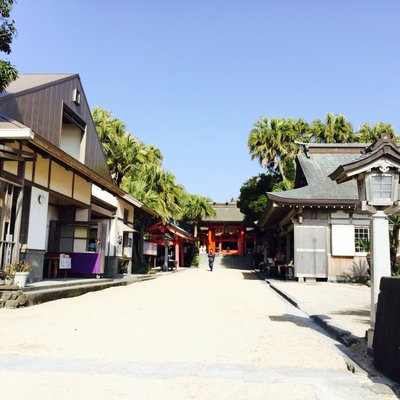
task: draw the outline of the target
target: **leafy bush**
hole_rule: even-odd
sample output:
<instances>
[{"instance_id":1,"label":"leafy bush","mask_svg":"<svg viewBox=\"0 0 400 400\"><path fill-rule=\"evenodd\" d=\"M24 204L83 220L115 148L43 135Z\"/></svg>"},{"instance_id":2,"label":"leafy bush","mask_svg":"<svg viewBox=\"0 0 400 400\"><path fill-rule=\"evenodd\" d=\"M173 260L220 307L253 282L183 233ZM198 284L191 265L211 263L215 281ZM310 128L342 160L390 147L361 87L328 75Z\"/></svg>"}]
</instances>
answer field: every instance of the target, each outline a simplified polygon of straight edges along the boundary
<instances>
[{"instance_id":1,"label":"leafy bush","mask_svg":"<svg viewBox=\"0 0 400 400\"><path fill-rule=\"evenodd\" d=\"M151 268L151 266L147 263L140 260L137 260L133 265L133 273L142 274L148 274L148 273Z\"/></svg>"},{"instance_id":2,"label":"leafy bush","mask_svg":"<svg viewBox=\"0 0 400 400\"><path fill-rule=\"evenodd\" d=\"M197 252L195 252L191 263L191 266L195 267L199 267L200 261L199 253Z\"/></svg>"},{"instance_id":3,"label":"leafy bush","mask_svg":"<svg viewBox=\"0 0 400 400\"><path fill-rule=\"evenodd\" d=\"M400 256L397 256L395 259L392 270L392 276L400 276Z\"/></svg>"},{"instance_id":4,"label":"leafy bush","mask_svg":"<svg viewBox=\"0 0 400 400\"><path fill-rule=\"evenodd\" d=\"M33 269L32 268L31 264L30 264L24 260L19 261L17 260L10 264L6 265L5 270L7 272L13 277L13 275L14 277L16 272L29 272Z\"/></svg>"},{"instance_id":5,"label":"leafy bush","mask_svg":"<svg viewBox=\"0 0 400 400\"><path fill-rule=\"evenodd\" d=\"M365 238L360 238L362 239L358 239L357 243L360 248L365 252L369 253L371 249L371 244L369 239Z\"/></svg>"}]
</instances>

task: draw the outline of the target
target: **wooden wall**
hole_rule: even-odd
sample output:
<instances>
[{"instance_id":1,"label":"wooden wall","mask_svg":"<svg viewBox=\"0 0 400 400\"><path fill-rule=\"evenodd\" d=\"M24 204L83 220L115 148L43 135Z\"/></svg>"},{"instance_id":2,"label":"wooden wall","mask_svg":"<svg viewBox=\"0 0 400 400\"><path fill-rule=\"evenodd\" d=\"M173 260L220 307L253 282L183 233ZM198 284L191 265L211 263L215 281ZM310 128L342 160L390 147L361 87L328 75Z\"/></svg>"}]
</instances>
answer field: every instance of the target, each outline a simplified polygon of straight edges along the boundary
<instances>
[{"instance_id":1,"label":"wooden wall","mask_svg":"<svg viewBox=\"0 0 400 400\"><path fill-rule=\"evenodd\" d=\"M33 132L40 135L54 145L59 147L60 143L63 109L64 104L80 117L87 124L86 133L86 138L85 165L107 180L111 181L110 174L100 142L91 117L91 112L88 104L78 75L73 75L55 82L35 88L2 97L0 97L0 112L14 119L32 129ZM77 105L72 100L72 96L74 89L78 89L81 94L81 104Z\"/></svg>"}]
</instances>

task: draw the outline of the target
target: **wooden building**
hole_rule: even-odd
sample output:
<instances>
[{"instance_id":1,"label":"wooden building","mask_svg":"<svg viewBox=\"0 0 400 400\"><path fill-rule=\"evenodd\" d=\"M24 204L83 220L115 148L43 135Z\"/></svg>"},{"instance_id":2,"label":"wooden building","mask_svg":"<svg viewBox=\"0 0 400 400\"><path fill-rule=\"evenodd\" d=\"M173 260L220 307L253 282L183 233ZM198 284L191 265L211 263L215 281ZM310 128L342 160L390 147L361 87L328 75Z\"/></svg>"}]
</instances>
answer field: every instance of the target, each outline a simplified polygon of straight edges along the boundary
<instances>
[{"instance_id":1,"label":"wooden building","mask_svg":"<svg viewBox=\"0 0 400 400\"><path fill-rule=\"evenodd\" d=\"M216 216L214 217L206 217L201 223L199 231L199 237L202 248L208 251L212 250L217 253L224 254L236 254L241 255L257 251L257 238L255 232L254 227L249 225L244 222L244 216L240 211L235 201L228 203L214 203L213 206Z\"/></svg>"},{"instance_id":2,"label":"wooden building","mask_svg":"<svg viewBox=\"0 0 400 400\"><path fill-rule=\"evenodd\" d=\"M368 268L365 251L360 244L360 239L369 239L369 218L358 209L359 202L356 182L351 181L338 185L328 177L339 165L352 161L360 156L361 151L365 149L366 144L306 144L298 154L295 186L294 190L267 193L270 201L258 222L259 228L265 232L265 260L273 258L277 250L284 254L284 262L294 261L295 275L299 280L320 278L332 280L344 280L366 275ZM276 240L267 240L272 237Z\"/></svg>"},{"instance_id":3,"label":"wooden building","mask_svg":"<svg viewBox=\"0 0 400 400\"><path fill-rule=\"evenodd\" d=\"M150 233L150 242L155 243L159 249L158 253L163 257L164 255L164 249L165 243L163 238L167 234L171 239L168 246L169 250L168 251L173 262L173 266L177 268L180 267L190 266L189 263L189 257L184 257L187 253L187 244L193 244L196 240L191 234L175 224L172 221L164 223L160 220L147 229L147 232Z\"/></svg>"},{"instance_id":4,"label":"wooden building","mask_svg":"<svg viewBox=\"0 0 400 400\"><path fill-rule=\"evenodd\" d=\"M133 243L135 231L133 225L136 211L146 212L153 216L158 215L113 184L79 76L67 74L41 75L20 75L0 97L0 268L14 260L24 258L34 266L29 280L35 281L48 277L59 277L59 264L60 253L69 254L71 261L70 274L96 275L100 274L115 275L123 264L128 272L131 267Z\"/></svg>"}]
</instances>

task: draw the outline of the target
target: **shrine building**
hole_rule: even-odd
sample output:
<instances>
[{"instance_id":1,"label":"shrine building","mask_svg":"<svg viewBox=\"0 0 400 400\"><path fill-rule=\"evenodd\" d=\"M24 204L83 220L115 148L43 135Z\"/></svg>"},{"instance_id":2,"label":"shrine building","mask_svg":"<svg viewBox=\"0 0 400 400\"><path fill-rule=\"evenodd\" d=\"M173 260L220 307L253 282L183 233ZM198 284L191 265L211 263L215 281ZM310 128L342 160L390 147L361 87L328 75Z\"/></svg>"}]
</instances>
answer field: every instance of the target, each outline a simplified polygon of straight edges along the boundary
<instances>
[{"instance_id":1,"label":"shrine building","mask_svg":"<svg viewBox=\"0 0 400 400\"><path fill-rule=\"evenodd\" d=\"M208 251L212 250L216 253L225 254L234 254L241 255L254 252L257 246L256 236L254 231L254 227L247 225L244 221L244 213L243 215L235 202L225 203L213 203L213 208L215 212L215 217L206 217L201 223L199 232L200 246Z\"/></svg>"}]
</instances>

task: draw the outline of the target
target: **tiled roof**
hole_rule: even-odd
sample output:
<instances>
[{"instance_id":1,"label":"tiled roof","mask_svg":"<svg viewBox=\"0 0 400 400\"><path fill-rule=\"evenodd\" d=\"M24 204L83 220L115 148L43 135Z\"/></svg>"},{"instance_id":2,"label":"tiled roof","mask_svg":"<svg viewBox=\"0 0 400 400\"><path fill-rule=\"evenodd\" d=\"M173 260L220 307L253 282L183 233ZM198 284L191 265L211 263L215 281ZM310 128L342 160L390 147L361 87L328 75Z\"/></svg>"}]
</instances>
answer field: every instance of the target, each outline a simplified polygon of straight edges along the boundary
<instances>
[{"instance_id":1,"label":"tiled roof","mask_svg":"<svg viewBox=\"0 0 400 400\"><path fill-rule=\"evenodd\" d=\"M214 212L215 210L216 216L214 217L208 217L204 218L204 221L209 221L209 222L213 221L230 222L242 222L244 218L244 214L241 213L239 208L238 208L236 203L217 203L213 205Z\"/></svg>"},{"instance_id":2,"label":"tiled roof","mask_svg":"<svg viewBox=\"0 0 400 400\"><path fill-rule=\"evenodd\" d=\"M279 199L296 201L303 200L332 200L357 201L358 197L357 184L354 180L340 184L338 184L330 179L328 175L334 171L339 165L348 163L358 158L356 154L312 154L309 159L301 152L298 156L298 160L307 182L306 186L287 191L268 193L269 197L275 201L279 201Z\"/></svg>"}]
</instances>

